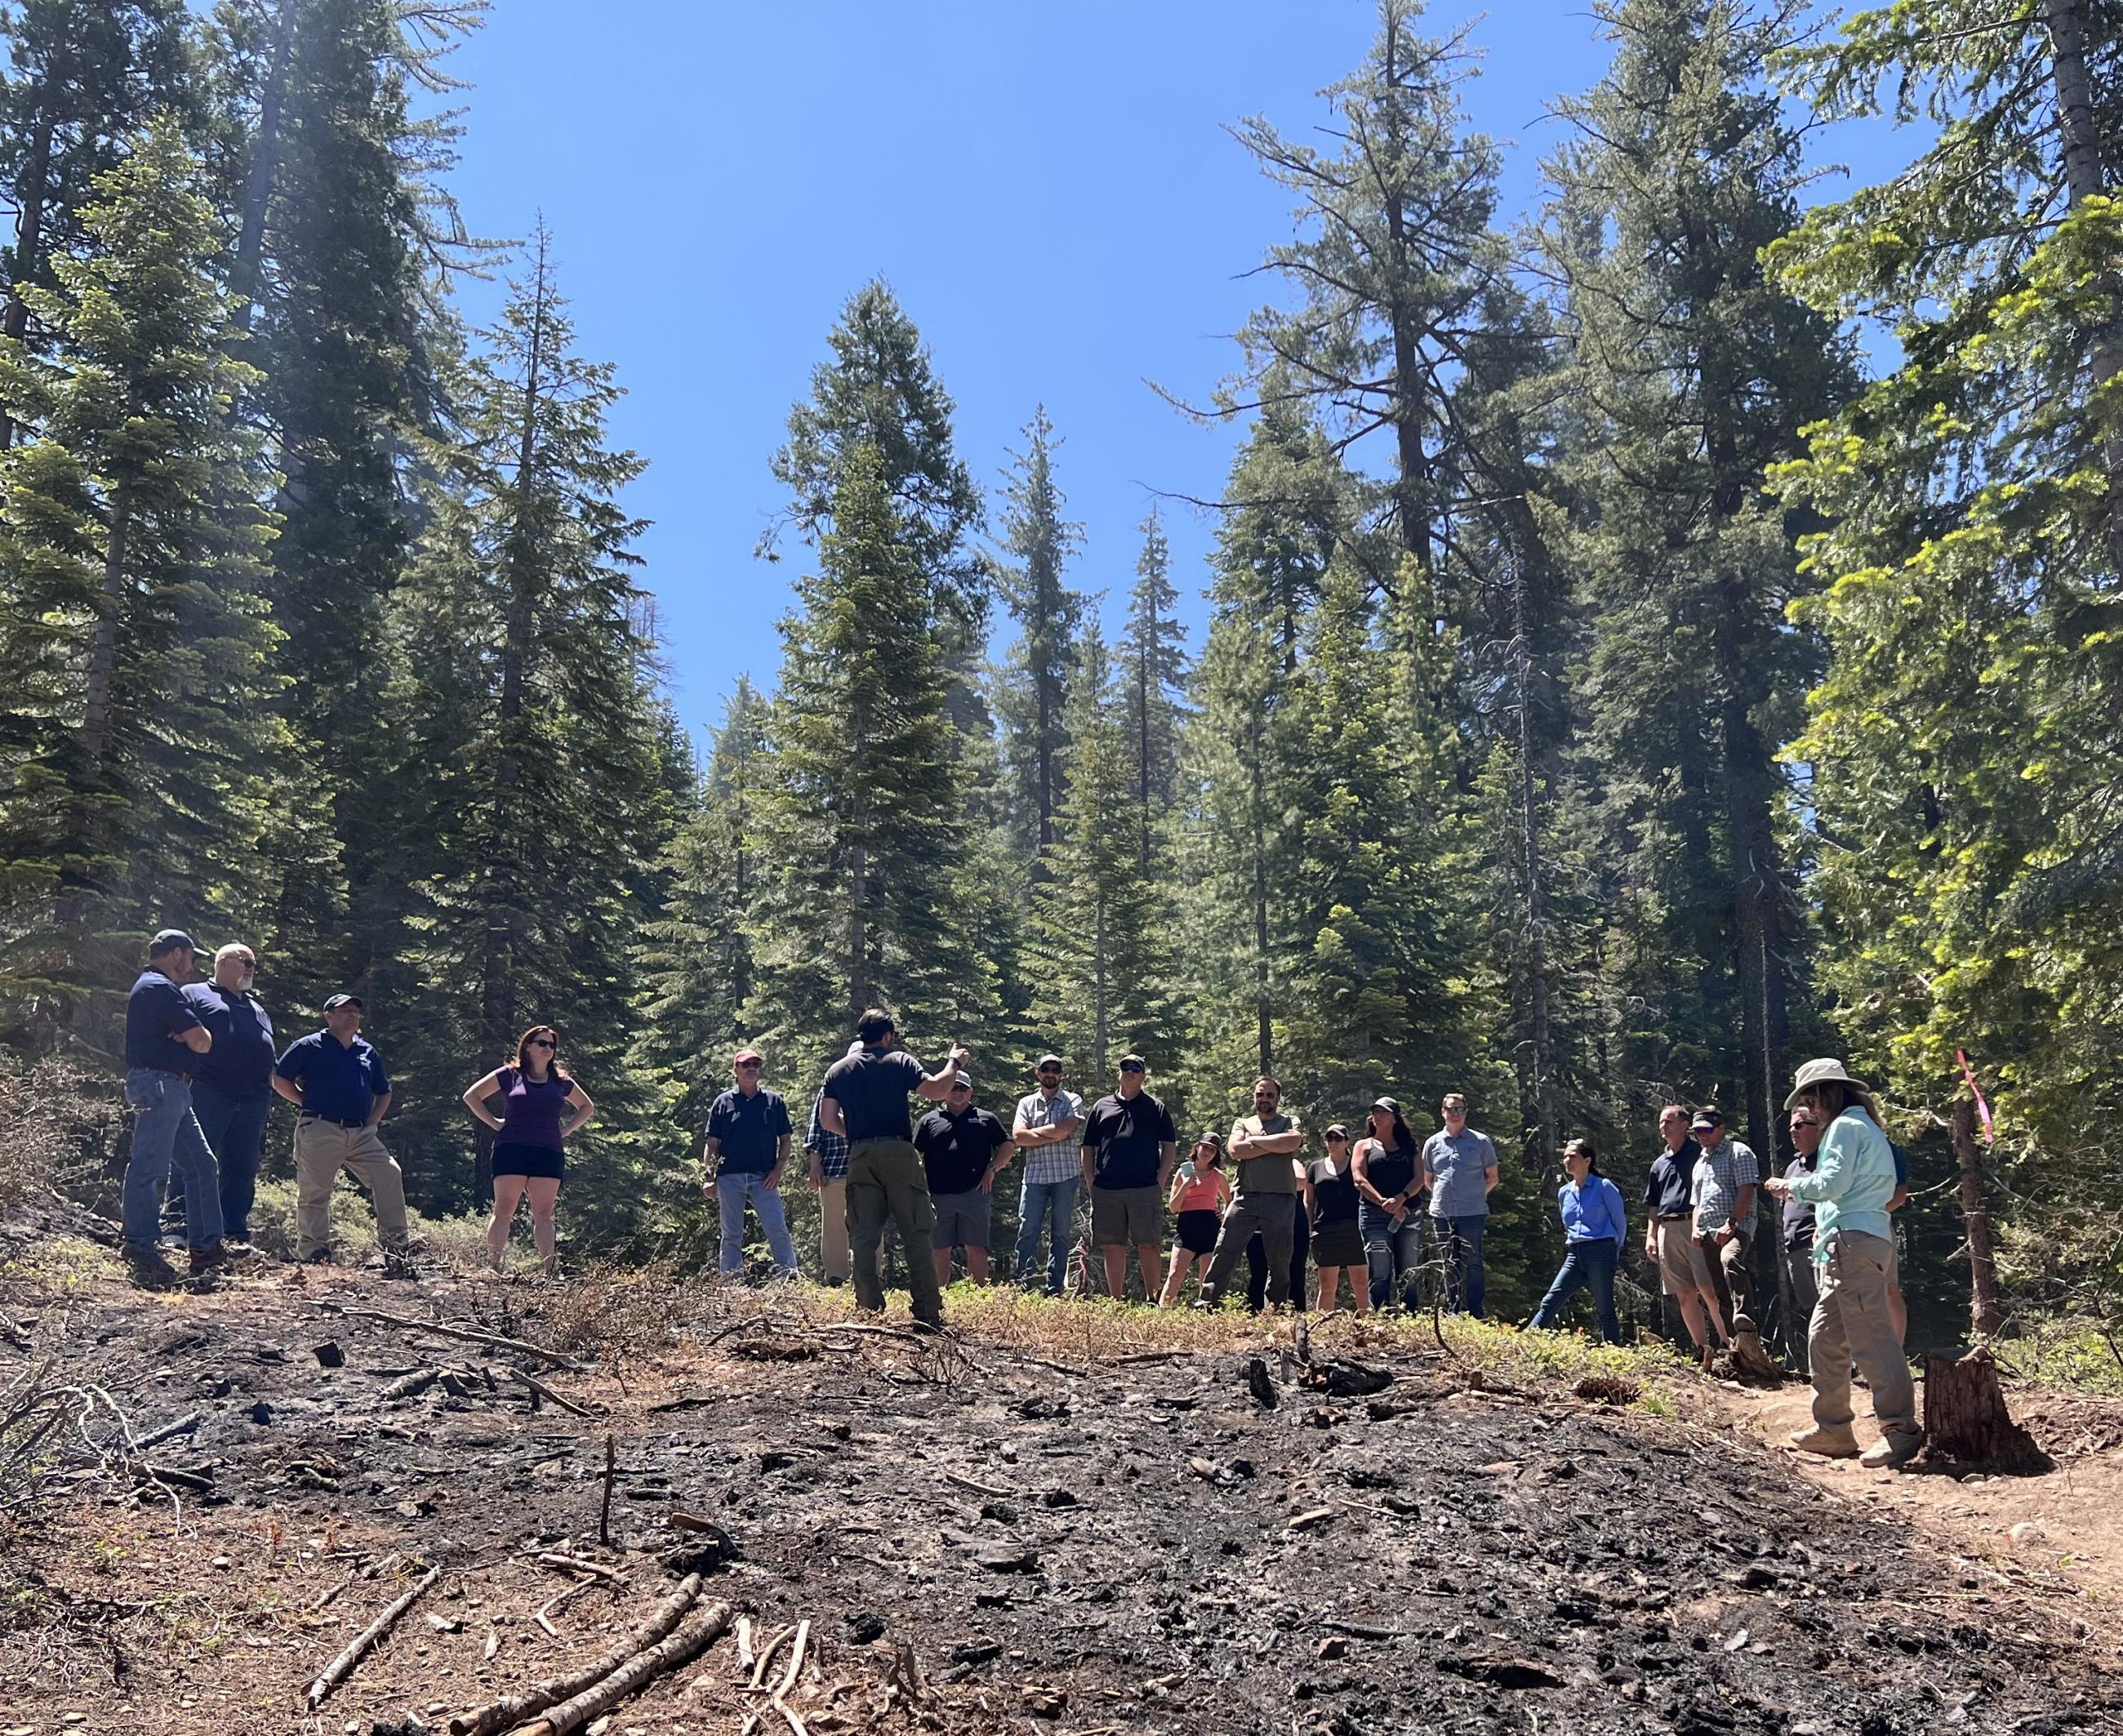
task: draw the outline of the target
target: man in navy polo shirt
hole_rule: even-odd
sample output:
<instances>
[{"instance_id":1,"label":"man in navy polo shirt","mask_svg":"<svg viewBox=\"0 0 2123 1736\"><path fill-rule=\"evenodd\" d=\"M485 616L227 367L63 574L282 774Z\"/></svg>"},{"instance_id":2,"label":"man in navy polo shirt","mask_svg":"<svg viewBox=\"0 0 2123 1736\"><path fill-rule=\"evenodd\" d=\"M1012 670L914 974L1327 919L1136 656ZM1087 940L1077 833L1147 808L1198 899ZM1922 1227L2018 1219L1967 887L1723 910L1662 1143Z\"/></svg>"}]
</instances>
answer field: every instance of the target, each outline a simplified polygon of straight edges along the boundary
<instances>
[{"instance_id":1,"label":"man in navy polo shirt","mask_svg":"<svg viewBox=\"0 0 2123 1736\"><path fill-rule=\"evenodd\" d=\"M359 1035L364 1007L359 997L339 992L325 1002L326 1029L292 1043L276 1065L271 1082L274 1093L300 1108L293 1147L297 1180L298 1259L306 1261L330 1261L330 1194L341 1168L371 1191L383 1249L385 1277L412 1278L402 1172L376 1131L391 1100L390 1082L376 1049Z\"/></svg>"},{"instance_id":2,"label":"man in navy polo shirt","mask_svg":"<svg viewBox=\"0 0 2123 1736\"><path fill-rule=\"evenodd\" d=\"M184 985L182 995L211 1036L212 1046L199 1060L193 1085L193 1112L217 1162L224 1235L246 1244L264 1135L273 1095L270 1083L277 1052L271 1019L251 991L257 962L252 947L232 942L217 950L209 981ZM182 1185L173 1180L164 1209L164 1222L183 1211Z\"/></svg>"},{"instance_id":3,"label":"man in navy polo shirt","mask_svg":"<svg viewBox=\"0 0 2123 1736\"><path fill-rule=\"evenodd\" d=\"M733 1057L737 1086L719 1095L711 1106L704 1147L707 1192L718 1201L720 1220L719 1269L724 1279L736 1279L743 1270L743 1227L747 1203L755 1211L780 1275L793 1281L799 1273L779 1187L790 1149L793 1128L783 1097L762 1087L763 1057L748 1047Z\"/></svg>"},{"instance_id":4,"label":"man in navy polo shirt","mask_svg":"<svg viewBox=\"0 0 2123 1736\"><path fill-rule=\"evenodd\" d=\"M179 986L193 974L194 944L183 931L166 928L152 936L148 964L129 993L126 1020L124 1101L138 1113L123 1187L123 1253L136 1282L158 1288L177 1282L179 1275L157 1249L160 1200L173 1165L184 1180L190 1271L196 1276L241 1258L223 1243L217 1164L192 1110L192 1076L213 1044L210 1035Z\"/></svg>"}]
</instances>

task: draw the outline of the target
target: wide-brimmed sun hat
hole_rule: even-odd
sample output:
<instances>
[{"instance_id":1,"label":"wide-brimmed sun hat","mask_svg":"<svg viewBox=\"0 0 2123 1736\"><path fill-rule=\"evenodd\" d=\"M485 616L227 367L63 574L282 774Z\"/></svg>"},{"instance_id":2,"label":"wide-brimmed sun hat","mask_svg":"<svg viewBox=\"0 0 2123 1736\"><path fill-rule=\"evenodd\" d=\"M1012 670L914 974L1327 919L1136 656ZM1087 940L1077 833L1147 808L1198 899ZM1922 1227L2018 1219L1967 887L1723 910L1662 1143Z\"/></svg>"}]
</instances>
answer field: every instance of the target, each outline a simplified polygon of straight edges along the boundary
<instances>
[{"instance_id":1,"label":"wide-brimmed sun hat","mask_svg":"<svg viewBox=\"0 0 2123 1736\"><path fill-rule=\"evenodd\" d=\"M1802 1066L1795 1077L1793 1087L1783 1106L1788 1112L1796 1107L1802 1095L1811 1087L1829 1083L1842 1084L1858 1091L1869 1091L1869 1086L1849 1074L1840 1059L1819 1058L1809 1062Z\"/></svg>"}]
</instances>

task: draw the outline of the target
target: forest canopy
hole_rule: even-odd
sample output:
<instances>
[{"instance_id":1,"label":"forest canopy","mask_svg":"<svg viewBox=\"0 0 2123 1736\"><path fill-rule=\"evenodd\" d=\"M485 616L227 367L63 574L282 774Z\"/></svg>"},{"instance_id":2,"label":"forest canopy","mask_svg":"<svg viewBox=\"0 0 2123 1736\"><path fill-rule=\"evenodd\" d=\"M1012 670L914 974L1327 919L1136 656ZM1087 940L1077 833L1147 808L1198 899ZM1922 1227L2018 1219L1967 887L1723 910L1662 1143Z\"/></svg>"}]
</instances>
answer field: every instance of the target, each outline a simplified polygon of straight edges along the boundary
<instances>
[{"instance_id":1,"label":"forest canopy","mask_svg":"<svg viewBox=\"0 0 2123 1736\"><path fill-rule=\"evenodd\" d=\"M1524 1309L1551 1264L1550 1171L1564 1138L1590 1137L1633 1199L1666 1102L1713 1103L1768 1161L1797 1065L1835 1053L1878 1088L1915 1171L1912 1284L1960 1331L1966 1310L2114 1319L2123 1260L2113 1124L2123 1081L2123 12L2092 0L1906 0L1829 23L1779 0L1597 0L1605 68L1554 101L1560 126L1530 209L1500 209L1498 148L1466 119L1473 37L1412 0L1378 0L1371 46L1313 114L1233 118L1237 146L1291 198L1291 226L1255 237L1263 294L1202 417L1239 430L1205 570L1181 570L1147 500L1125 595L1088 594L1064 429L1033 404L1009 453L961 448L949 369L888 282L851 283L779 448L757 455L790 588L771 687L740 680L697 751L667 692L628 486L655 456L620 449L609 424L623 381L579 343L551 237L482 242L457 212L451 48L481 23L486 0L17 0L0 8L0 179L15 213L0 349L0 1039L9 1067L60 1054L116 1070L124 993L157 927L251 943L284 1034L354 989L397 1081L391 1136L422 1210L469 1208L485 1157L457 1094L547 1020L601 1106L569 1189L573 1232L631 1252L683 1249L699 1232L701 1126L743 1044L800 1110L865 1005L888 1004L917 1054L972 1044L984 1103L1003 1110L1049 1048L1093 1091L1132 1050L1183 1124L1225 1121L1267 1072L1315 1127L1393 1094L1417 1120L1458 1089L1505 1157L1489 1251L1498 1307ZM1900 173L1823 203L1802 157L1810 124L1868 114L1911 120ZM467 270L507 278L497 315L475 324L457 291Z\"/></svg>"}]
</instances>

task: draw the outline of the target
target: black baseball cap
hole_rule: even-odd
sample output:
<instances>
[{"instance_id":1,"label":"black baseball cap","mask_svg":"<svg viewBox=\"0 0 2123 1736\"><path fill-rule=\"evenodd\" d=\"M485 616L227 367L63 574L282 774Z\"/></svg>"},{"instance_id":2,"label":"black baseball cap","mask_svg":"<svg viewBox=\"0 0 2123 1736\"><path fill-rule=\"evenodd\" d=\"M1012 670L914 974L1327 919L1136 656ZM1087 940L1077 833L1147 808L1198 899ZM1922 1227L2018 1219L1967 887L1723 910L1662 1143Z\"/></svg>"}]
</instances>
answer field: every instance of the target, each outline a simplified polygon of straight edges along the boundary
<instances>
[{"instance_id":1,"label":"black baseball cap","mask_svg":"<svg viewBox=\"0 0 2123 1736\"><path fill-rule=\"evenodd\" d=\"M149 955L152 958L180 950L195 952L197 948L191 936L184 931L174 928L165 928L156 932L150 941Z\"/></svg>"},{"instance_id":2,"label":"black baseball cap","mask_svg":"<svg viewBox=\"0 0 2123 1736\"><path fill-rule=\"evenodd\" d=\"M360 997L348 992L340 992L329 997L323 1005L323 1011L329 1012L349 1003L365 1012L365 1006Z\"/></svg>"},{"instance_id":3,"label":"black baseball cap","mask_svg":"<svg viewBox=\"0 0 2123 1736\"><path fill-rule=\"evenodd\" d=\"M1715 1105L1706 1105L1695 1111L1690 1124L1691 1131L1697 1129L1719 1129L1724 1125L1722 1113Z\"/></svg>"}]
</instances>

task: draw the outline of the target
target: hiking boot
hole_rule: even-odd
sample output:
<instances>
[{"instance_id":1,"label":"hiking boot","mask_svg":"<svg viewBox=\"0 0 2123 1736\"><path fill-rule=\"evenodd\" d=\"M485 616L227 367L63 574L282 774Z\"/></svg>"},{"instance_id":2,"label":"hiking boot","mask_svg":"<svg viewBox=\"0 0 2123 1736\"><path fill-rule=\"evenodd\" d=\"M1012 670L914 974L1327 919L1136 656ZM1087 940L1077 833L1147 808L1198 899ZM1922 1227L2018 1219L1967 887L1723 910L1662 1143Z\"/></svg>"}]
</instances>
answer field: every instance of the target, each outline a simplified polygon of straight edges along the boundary
<instances>
[{"instance_id":1,"label":"hiking boot","mask_svg":"<svg viewBox=\"0 0 2123 1736\"><path fill-rule=\"evenodd\" d=\"M190 1269L192 1276L197 1277L212 1270L238 1268L246 1264L255 1257L251 1250L224 1239L190 1251Z\"/></svg>"},{"instance_id":2,"label":"hiking boot","mask_svg":"<svg viewBox=\"0 0 2123 1736\"><path fill-rule=\"evenodd\" d=\"M183 1282L182 1277L157 1249L126 1243L122 1249L122 1256L129 1274L137 1285L147 1289L164 1290L176 1287Z\"/></svg>"},{"instance_id":3,"label":"hiking boot","mask_svg":"<svg viewBox=\"0 0 2123 1736\"><path fill-rule=\"evenodd\" d=\"M1839 1458L1858 1457L1861 1451L1854 1433L1848 1425L1835 1428L1817 1424L1790 1435L1790 1444L1799 1450L1825 1457Z\"/></svg>"},{"instance_id":4,"label":"hiking boot","mask_svg":"<svg viewBox=\"0 0 2123 1736\"><path fill-rule=\"evenodd\" d=\"M1924 1443L1924 1437L1921 1429L1885 1433L1881 1440L1859 1455L1859 1463L1865 1467L1898 1469L1913 1457Z\"/></svg>"},{"instance_id":5,"label":"hiking boot","mask_svg":"<svg viewBox=\"0 0 2123 1736\"><path fill-rule=\"evenodd\" d=\"M409 1251L404 1249L386 1248L383 1255L382 1275L386 1279L403 1280L416 1280L418 1276Z\"/></svg>"},{"instance_id":6,"label":"hiking boot","mask_svg":"<svg viewBox=\"0 0 2123 1736\"><path fill-rule=\"evenodd\" d=\"M317 1249L305 1255L300 1256L299 1263L321 1265L330 1265L336 1263L331 1249L327 1246Z\"/></svg>"}]
</instances>

